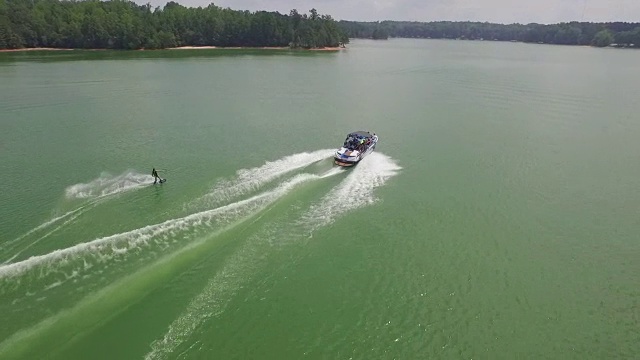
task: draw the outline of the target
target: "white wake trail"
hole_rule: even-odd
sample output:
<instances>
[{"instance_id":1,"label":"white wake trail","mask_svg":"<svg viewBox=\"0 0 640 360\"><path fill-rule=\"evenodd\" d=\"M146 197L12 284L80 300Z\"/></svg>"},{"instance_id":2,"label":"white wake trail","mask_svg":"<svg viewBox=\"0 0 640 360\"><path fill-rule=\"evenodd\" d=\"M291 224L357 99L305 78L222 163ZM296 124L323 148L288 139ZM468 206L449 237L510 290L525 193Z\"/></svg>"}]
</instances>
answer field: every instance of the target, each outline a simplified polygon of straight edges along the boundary
<instances>
[{"instance_id":1,"label":"white wake trail","mask_svg":"<svg viewBox=\"0 0 640 360\"><path fill-rule=\"evenodd\" d=\"M100 177L87 183L81 183L66 187L65 194L68 199L78 199L97 198L109 196L133 190L141 187L150 184L153 179L152 175L146 175L132 171L128 171L116 176L113 176L107 173L103 173Z\"/></svg>"},{"instance_id":2,"label":"white wake trail","mask_svg":"<svg viewBox=\"0 0 640 360\"><path fill-rule=\"evenodd\" d=\"M253 269L257 265L252 263L257 255L257 247L243 246L241 250L228 259L222 269L207 284L202 292L192 299L186 309L177 319L172 322L163 338L152 343L150 352L145 355L145 360L162 359L167 358L196 331L199 326L210 318L220 315L225 309L229 302L242 286L243 280L250 277Z\"/></svg>"},{"instance_id":3,"label":"white wake trail","mask_svg":"<svg viewBox=\"0 0 640 360\"><path fill-rule=\"evenodd\" d=\"M18 251L13 253L11 257L3 262L2 261L2 266L9 263L16 258L22 253L57 231L61 229L66 225L70 224L82 214L82 213L87 210L83 210L65 220L63 223L57 226L37 239L31 242ZM11 250L15 249L15 245Z\"/></svg>"},{"instance_id":4,"label":"white wake trail","mask_svg":"<svg viewBox=\"0 0 640 360\"><path fill-rule=\"evenodd\" d=\"M28 274L44 281L37 281L44 287L54 284L58 285L70 279L80 277L95 266L107 267L109 263L124 259L130 253L138 254L145 248L154 247L163 250L171 245L187 243L204 230L210 230L215 227L220 228L243 218L257 213L288 193L298 185L307 181L321 178L321 176L310 174L299 174L270 191L227 205L176 219L126 232L97 239L43 255L35 256L25 260L0 266L0 293L20 286L20 279Z\"/></svg>"},{"instance_id":5,"label":"white wake trail","mask_svg":"<svg viewBox=\"0 0 640 360\"><path fill-rule=\"evenodd\" d=\"M199 198L193 202L195 205L204 204L210 205L232 200L236 198L261 189L265 185L286 174L302 168L321 160L329 158L334 150L328 149L325 149L312 152L305 152L292 155L273 161L269 161L259 167L238 170L236 174L238 176L233 180L223 180L217 183L211 192Z\"/></svg>"},{"instance_id":6,"label":"white wake trail","mask_svg":"<svg viewBox=\"0 0 640 360\"><path fill-rule=\"evenodd\" d=\"M103 198L139 188L149 183L153 179L150 175L146 175L130 171L128 171L116 176L113 176L107 173L103 173L100 177L87 183L81 183L68 186L65 190L65 197L70 200L83 199L91 199L91 201L79 207L47 221L30 230L24 234L13 240L6 242L0 246L1 250L13 244L70 216L90 205L95 205L99 200Z\"/></svg>"},{"instance_id":7,"label":"white wake trail","mask_svg":"<svg viewBox=\"0 0 640 360\"><path fill-rule=\"evenodd\" d=\"M42 230L53 224L74 214L82 210L86 206L82 206L78 208L70 211L69 211L62 215L56 217L41 224L22 235L17 238L10 241L6 242L0 246L0 250L6 248L13 244L18 242L23 239L33 234L38 231Z\"/></svg>"},{"instance_id":8,"label":"white wake trail","mask_svg":"<svg viewBox=\"0 0 640 360\"><path fill-rule=\"evenodd\" d=\"M401 168L388 156L374 152L356 167L346 171L353 171L339 185L322 198L319 204L313 206L296 221L302 232L297 234L286 224L276 229L268 229L248 240L246 244L226 262L224 267L211 279L202 292L193 299L182 314L172 322L164 336L151 344L151 351L145 356L145 360L164 359L169 358L181 345L187 341L204 322L223 313L227 305L243 285L247 281L255 274L260 262L258 257L267 255L260 251L257 242L283 241L282 236L285 227L289 231L285 236L292 239L329 224L344 212L376 202L374 190L385 183L389 178L397 174ZM318 177L327 177L342 173L344 169L335 167Z\"/></svg>"},{"instance_id":9,"label":"white wake trail","mask_svg":"<svg viewBox=\"0 0 640 360\"><path fill-rule=\"evenodd\" d=\"M337 218L345 213L354 209L374 203L378 200L374 194L375 189L385 184L388 179L398 174L402 168L390 157L378 152L374 152L361 161L345 179L335 188L322 198L320 202L311 206L308 212L303 215L299 223L308 229L310 233L319 228L330 224Z\"/></svg>"}]
</instances>

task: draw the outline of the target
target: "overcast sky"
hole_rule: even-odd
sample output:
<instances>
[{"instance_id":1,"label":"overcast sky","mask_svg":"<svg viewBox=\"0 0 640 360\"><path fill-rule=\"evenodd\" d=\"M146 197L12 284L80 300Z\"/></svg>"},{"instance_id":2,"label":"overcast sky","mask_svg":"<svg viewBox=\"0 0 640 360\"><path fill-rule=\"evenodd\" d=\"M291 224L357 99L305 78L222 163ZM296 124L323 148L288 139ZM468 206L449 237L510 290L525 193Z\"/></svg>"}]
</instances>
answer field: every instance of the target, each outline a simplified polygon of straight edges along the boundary
<instances>
[{"instance_id":1,"label":"overcast sky","mask_svg":"<svg viewBox=\"0 0 640 360\"><path fill-rule=\"evenodd\" d=\"M205 6L213 2L218 6L238 10L264 10L285 13L294 8L303 13L314 7L322 14L330 14L336 19L364 21L389 20L434 21L440 20L463 21L484 21L500 23L528 23L532 22L543 23L554 23L566 21L593 21L598 22L617 21L640 22L640 0L469 0L296 0L173 0L185 6ZM138 3L143 4L148 2L154 6L164 6L169 0L134 0Z\"/></svg>"}]
</instances>

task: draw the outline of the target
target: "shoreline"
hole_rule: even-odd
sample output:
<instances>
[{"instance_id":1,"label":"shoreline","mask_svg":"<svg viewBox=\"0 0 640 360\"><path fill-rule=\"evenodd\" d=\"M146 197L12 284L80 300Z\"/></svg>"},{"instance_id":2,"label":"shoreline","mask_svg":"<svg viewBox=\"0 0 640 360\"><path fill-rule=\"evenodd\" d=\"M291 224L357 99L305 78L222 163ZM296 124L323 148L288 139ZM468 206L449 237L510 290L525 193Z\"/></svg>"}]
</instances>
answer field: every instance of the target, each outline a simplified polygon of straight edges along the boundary
<instances>
[{"instance_id":1,"label":"shoreline","mask_svg":"<svg viewBox=\"0 0 640 360\"><path fill-rule=\"evenodd\" d=\"M65 48L47 48L44 47L40 48L30 48L10 49L0 49L0 52L15 52L34 51L68 51L73 50L75 49Z\"/></svg>"},{"instance_id":2,"label":"shoreline","mask_svg":"<svg viewBox=\"0 0 640 360\"><path fill-rule=\"evenodd\" d=\"M202 50L210 49L229 50L240 50L244 49L249 50L294 50L317 51L339 51L347 48L345 47L334 47L312 48L293 48L286 46L275 47L262 46L264 47L238 46L223 47L215 46L182 46L178 47L169 48L161 49L152 49L155 50ZM138 51L146 51L146 49L138 49Z\"/></svg>"},{"instance_id":3,"label":"shoreline","mask_svg":"<svg viewBox=\"0 0 640 360\"><path fill-rule=\"evenodd\" d=\"M0 49L0 53L28 52L37 51L106 51L110 50L115 51L150 51L173 50L209 50L213 49L220 50L240 50L244 49L249 50L294 50L317 51L338 51L346 49L346 47L335 47L313 48L307 49L301 48L279 47L229 47L207 46L182 46L180 47L176 47L160 49L132 49L128 50L122 49L94 49L72 48L61 48L41 47L31 48L9 49Z\"/></svg>"},{"instance_id":4,"label":"shoreline","mask_svg":"<svg viewBox=\"0 0 640 360\"><path fill-rule=\"evenodd\" d=\"M137 49L124 49L86 48L62 48L42 47L30 48L8 49L0 49L0 54L5 53L14 53L39 51L48 52L75 51L151 51L176 50L281 50L304 51L336 51L347 50L347 46L334 47L312 48L291 48L287 46L279 47L270 47L266 46L262 47L240 46L221 47L219 46L182 46L176 47L157 49L147 49L143 48ZM526 44L539 45L571 46L575 47L596 48L631 49L639 49L634 47L622 46L614 46L598 47L591 45L541 43L517 41L484 40L484 42L513 42ZM468 41L481 41L483 40L460 39L426 38L417 38L415 39L435 40ZM353 38L361 40L372 40L368 38ZM404 38L388 38L391 39L406 39Z\"/></svg>"}]
</instances>

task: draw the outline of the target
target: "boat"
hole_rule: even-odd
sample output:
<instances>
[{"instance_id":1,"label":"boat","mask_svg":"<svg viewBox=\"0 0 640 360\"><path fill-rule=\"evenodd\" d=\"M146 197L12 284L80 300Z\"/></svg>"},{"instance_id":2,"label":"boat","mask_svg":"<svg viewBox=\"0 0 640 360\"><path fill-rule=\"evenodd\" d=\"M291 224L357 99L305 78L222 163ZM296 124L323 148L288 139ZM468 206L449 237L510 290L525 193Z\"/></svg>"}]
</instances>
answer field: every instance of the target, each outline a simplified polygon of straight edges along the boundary
<instances>
[{"instance_id":1,"label":"boat","mask_svg":"<svg viewBox=\"0 0 640 360\"><path fill-rule=\"evenodd\" d=\"M374 132L373 134L367 131L356 131L348 134L342 146L336 150L334 157L334 163L337 165L347 167L353 166L357 164L365 157L374 151L378 141L378 137Z\"/></svg>"}]
</instances>

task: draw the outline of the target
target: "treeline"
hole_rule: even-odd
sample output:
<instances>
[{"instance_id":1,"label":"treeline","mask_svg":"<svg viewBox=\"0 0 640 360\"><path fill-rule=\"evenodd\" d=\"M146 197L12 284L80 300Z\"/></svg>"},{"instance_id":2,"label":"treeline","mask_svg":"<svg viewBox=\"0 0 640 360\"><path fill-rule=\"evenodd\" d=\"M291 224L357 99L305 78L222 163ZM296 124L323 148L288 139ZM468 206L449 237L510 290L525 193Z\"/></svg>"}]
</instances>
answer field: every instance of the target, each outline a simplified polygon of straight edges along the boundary
<instances>
[{"instance_id":1,"label":"treeline","mask_svg":"<svg viewBox=\"0 0 640 360\"><path fill-rule=\"evenodd\" d=\"M40 0L0 0L0 49L47 47L60 48L109 49L154 49L184 46L217 46L278 47L309 48L336 47L349 42L348 38L329 15L320 15L314 8L307 14L301 14L295 9L288 14L261 11L255 12L233 10L216 6L212 3L208 7L188 8L172 1L162 7L153 8L149 5L138 5L132 1L120 0L103 1L95 0L80 1Z\"/></svg>"},{"instance_id":2,"label":"treeline","mask_svg":"<svg viewBox=\"0 0 640 360\"><path fill-rule=\"evenodd\" d=\"M553 44L607 46L615 43L619 46L629 46L640 47L640 23L625 23L621 22L605 23L572 22L549 25L535 24L511 24L507 25L476 22L401 22L397 21L367 22L339 21L339 25L350 38L386 38L390 37L485 40L512 41Z\"/></svg>"}]
</instances>

